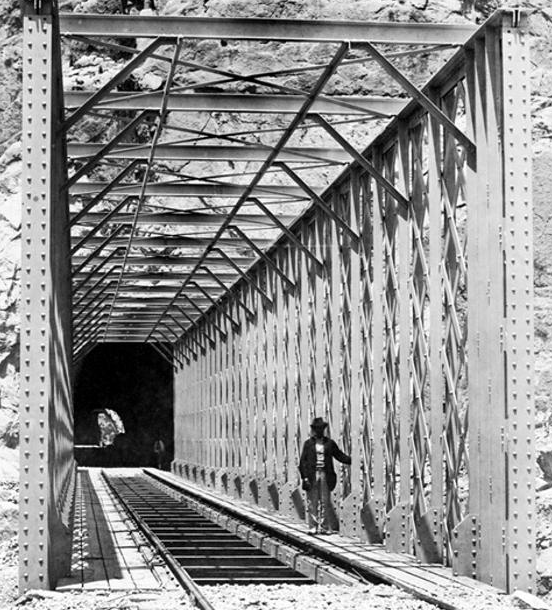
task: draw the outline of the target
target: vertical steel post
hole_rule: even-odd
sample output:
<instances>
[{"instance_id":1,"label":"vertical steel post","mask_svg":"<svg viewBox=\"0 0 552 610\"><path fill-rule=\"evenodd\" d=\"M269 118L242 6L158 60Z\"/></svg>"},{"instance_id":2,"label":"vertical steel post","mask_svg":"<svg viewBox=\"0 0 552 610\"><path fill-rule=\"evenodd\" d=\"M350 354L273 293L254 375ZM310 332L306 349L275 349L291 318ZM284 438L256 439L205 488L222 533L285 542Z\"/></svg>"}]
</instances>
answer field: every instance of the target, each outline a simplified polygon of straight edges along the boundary
<instances>
[{"instance_id":1,"label":"vertical steel post","mask_svg":"<svg viewBox=\"0 0 552 610\"><path fill-rule=\"evenodd\" d=\"M504 362L506 375L505 392L506 422L506 465L508 529L505 536L508 542L507 559L508 590L535 590L536 572L535 522L536 514L534 486L534 414L533 293L533 253L531 173L531 139L529 37L525 21L527 17L513 11L503 17L500 46L502 65L501 98L503 102L499 119L502 125L502 144L504 216L503 244L504 248L505 300Z\"/></svg>"},{"instance_id":2,"label":"vertical steel post","mask_svg":"<svg viewBox=\"0 0 552 610\"><path fill-rule=\"evenodd\" d=\"M349 370L342 373L348 376L349 383L348 396L350 415L349 421L350 439L350 453L352 457L352 463L350 469L350 492L343 500L340 517L344 527L344 533L358 538L362 537L360 522L361 494L362 428L361 354L361 309L360 240L353 241L348 234L344 233L342 237L349 261L349 278L345 278L349 285L349 306L350 326L349 331L344 338L349 342L350 357ZM360 233L361 196L359 170L352 172L347 195L350 211L346 220L356 234Z\"/></svg>"},{"instance_id":3,"label":"vertical steel post","mask_svg":"<svg viewBox=\"0 0 552 610\"><path fill-rule=\"evenodd\" d=\"M398 272L398 284L394 299L398 299L398 338L399 342L398 365L398 398L395 398L398 411L399 454L398 459L400 476L399 481L398 502L388 514L387 546L390 550L407 553L411 551L411 387L410 367L411 347L411 301L410 297L411 253L411 206L406 212L400 213L396 203L392 202L398 228L396 229L398 241L396 251L399 260L395 262ZM402 121L398 129L398 144L395 152L400 183L399 188L408 195L410 164L408 134L406 126Z\"/></svg>"},{"instance_id":4,"label":"vertical steel post","mask_svg":"<svg viewBox=\"0 0 552 610\"><path fill-rule=\"evenodd\" d=\"M61 194L61 186L66 180L64 142L59 132L62 116L59 40L54 6L48 1L40 4L25 2L23 23L22 212L21 350L20 459L19 590L53 588L59 577L68 575L70 570L71 544L70 519L74 491L73 428L71 376L71 321L70 300L71 290L69 261L68 202Z\"/></svg>"},{"instance_id":5,"label":"vertical steel post","mask_svg":"<svg viewBox=\"0 0 552 610\"><path fill-rule=\"evenodd\" d=\"M383 534L385 511L385 434L384 430L385 414L384 389L384 321L383 302L385 298L384 269L384 231L383 227L384 217L384 201L382 189L372 180L373 240L373 296L372 329L373 359L373 390L372 394L373 406L372 418L373 422L373 482L372 497L363 509L363 522L370 542L382 542ZM373 159L374 167L381 169L381 158L378 153L377 159Z\"/></svg>"},{"instance_id":6,"label":"vertical steel post","mask_svg":"<svg viewBox=\"0 0 552 610\"><path fill-rule=\"evenodd\" d=\"M442 359L443 337L443 296L441 270L442 250L442 227L443 223L442 186L440 177L442 160L441 147L441 128L435 119L428 117L428 176L427 181L429 228L429 303L430 413L431 479L431 495L428 511L421 518L422 523L417 524L418 531L422 526L428 534L426 541L421 541L420 552L424 560L437 562L443 559L443 495L444 491L443 442L444 424L443 420L444 400L443 366Z\"/></svg>"}]
</instances>

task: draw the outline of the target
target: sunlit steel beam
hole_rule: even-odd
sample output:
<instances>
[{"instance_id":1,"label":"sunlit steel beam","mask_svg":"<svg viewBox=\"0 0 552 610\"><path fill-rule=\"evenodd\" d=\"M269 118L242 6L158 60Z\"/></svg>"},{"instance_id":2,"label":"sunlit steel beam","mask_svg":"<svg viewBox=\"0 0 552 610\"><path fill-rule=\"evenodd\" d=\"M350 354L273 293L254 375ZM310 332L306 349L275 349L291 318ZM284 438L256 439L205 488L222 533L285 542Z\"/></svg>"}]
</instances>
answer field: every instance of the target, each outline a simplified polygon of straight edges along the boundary
<instances>
[{"instance_id":1,"label":"sunlit steel beam","mask_svg":"<svg viewBox=\"0 0 552 610\"><path fill-rule=\"evenodd\" d=\"M167 235L166 237L162 236L141 236L133 238L132 247L139 247L160 249L167 248L185 248L204 247L211 241L207 238L198 238L183 236L173 236ZM221 245L232 248L248 249L247 244L243 240L232 238L221 240ZM81 247L90 248L94 248L104 243L105 238L100 237L91 238ZM255 244L260 247L266 247L272 244L273 240L253 237ZM124 246L127 240L123 237L115 237L109 243L113 246Z\"/></svg>"},{"instance_id":2,"label":"sunlit steel beam","mask_svg":"<svg viewBox=\"0 0 552 610\"><path fill-rule=\"evenodd\" d=\"M265 146L247 145L241 146L237 145L233 146L164 144L156 146L155 159L191 161L232 161L261 162L265 160L272 147ZM304 161L309 158L334 162L350 162L350 157L340 148L304 147L283 149L278 155L277 159L285 162ZM149 152L149 144L119 144L102 156L106 158L121 159L147 159ZM78 160L96 156L102 149L104 145L91 143L69 143L67 148L69 158Z\"/></svg>"},{"instance_id":3,"label":"sunlit steel beam","mask_svg":"<svg viewBox=\"0 0 552 610\"><path fill-rule=\"evenodd\" d=\"M161 16L98 15L71 13L60 13L60 34L76 34L105 37L128 38L142 37L149 38L160 36L200 39L251 40L271 40L289 42L364 42L400 44L463 44L476 29L474 24L410 23L385 22L282 19Z\"/></svg>"},{"instance_id":4,"label":"sunlit steel beam","mask_svg":"<svg viewBox=\"0 0 552 610\"><path fill-rule=\"evenodd\" d=\"M225 222L226 214L210 214L198 212L180 212L155 213L143 212L138 219L138 224L147 225L165 224L170 225L209 226L219 226ZM258 214L235 214L233 222L242 225L273 228L273 224L266 216ZM79 224L89 224L96 225L104 218L104 214L98 213L89 213L82 216L79 220ZM133 219L132 214L117 214L109 220L117 224L131 224ZM282 214L278 213L278 217L281 222L285 224L289 224L295 220L295 216Z\"/></svg>"},{"instance_id":5,"label":"sunlit steel beam","mask_svg":"<svg viewBox=\"0 0 552 610\"><path fill-rule=\"evenodd\" d=\"M182 183L170 182L150 182L146 187L145 196L174 197L240 197L245 191L248 185L227 184ZM81 182L73 185L70 189L70 194L82 196L103 193L108 189L112 195L140 195L141 189L141 184L137 183L119 184L115 185L111 183L99 182ZM289 197L306 198L303 190L293 186L271 185L257 185L250 194L257 197L274 198ZM317 185L314 190L321 190Z\"/></svg>"},{"instance_id":6,"label":"sunlit steel beam","mask_svg":"<svg viewBox=\"0 0 552 610\"><path fill-rule=\"evenodd\" d=\"M128 265L133 266L191 266L196 264L200 257L195 256L183 256L173 257L153 256L149 257L145 256L130 256L128 259ZM250 265L254 260L254 258L238 257L233 256L232 259L238 265ZM227 266L227 260L222 259L211 259L210 264L216 266ZM120 265L123 261L123 257L119 256L110 259L114 265ZM78 266L82 260L80 257L75 257L72 262Z\"/></svg>"},{"instance_id":7,"label":"sunlit steel beam","mask_svg":"<svg viewBox=\"0 0 552 610\"><path fill-rule=\"evenodd\" d=\"M168 111L173 112L207 112L295 114L299 111L305 98L301 95L218 93L211 94L191 93L172 93L168 100ZM404 108L408 100L399 98L371 96L335 96L335 101L351 106L340 105L326 98L317 100L312 107L313 112L331 115L358 115L375 114L379 116L395 116ZM153 111L159 108L162 97L158 92L133 93L115 92L106 95L96 109L125 111L126 110ZM92 93L87 91L66 91L64 94L65 106L69 109L80 106Z\"/></svg>"}]
</instances>

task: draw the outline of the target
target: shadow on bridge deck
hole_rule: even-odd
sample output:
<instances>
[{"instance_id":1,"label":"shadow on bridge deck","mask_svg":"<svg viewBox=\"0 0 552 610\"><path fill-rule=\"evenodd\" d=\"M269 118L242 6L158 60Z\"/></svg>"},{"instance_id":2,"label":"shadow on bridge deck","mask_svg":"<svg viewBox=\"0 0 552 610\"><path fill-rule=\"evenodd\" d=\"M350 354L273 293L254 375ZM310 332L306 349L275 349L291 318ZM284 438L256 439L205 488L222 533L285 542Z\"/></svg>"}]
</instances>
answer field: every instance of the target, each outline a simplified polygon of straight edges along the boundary
<instances>
[{"instance_id":1,"label":"shadow on bridge deck","mask_svg":"<svg viewBox=\"0 0 552 610\"><path fill-rule=\"evenodd\" d=\"M76 503L73 524L73 551L70 577L60 580L56 589L62 591L103 590L121 591L146 590L173 590L178 588L169 571L156 560L151 560L151 550L147 547L139 547L144 540L132 522L122 514L103 478L99 468L79 468L77 475Z\"/></svg>"}]
</instances>

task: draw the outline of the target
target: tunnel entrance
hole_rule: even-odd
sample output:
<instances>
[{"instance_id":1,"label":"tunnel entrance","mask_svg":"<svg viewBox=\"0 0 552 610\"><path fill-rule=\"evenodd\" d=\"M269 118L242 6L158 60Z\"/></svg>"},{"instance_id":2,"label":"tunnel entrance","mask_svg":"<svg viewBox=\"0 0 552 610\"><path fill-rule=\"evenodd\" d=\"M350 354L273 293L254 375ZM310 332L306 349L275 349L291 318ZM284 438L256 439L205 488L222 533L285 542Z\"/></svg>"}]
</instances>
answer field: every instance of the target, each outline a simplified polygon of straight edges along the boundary
<instances>
[{"instance_id":1,"label":"tunnel entrance","mask_svg":"<svg viewBox=\"0 0 552 610\"><path fill-rule=\"evenodd\" d=\"M169 467L173 456L173 378L171 366L148 344L107 343L99 345L85 357L76 372L75 381L75 459L80 466L156 466Z\"/></svg>"}]
</instances>

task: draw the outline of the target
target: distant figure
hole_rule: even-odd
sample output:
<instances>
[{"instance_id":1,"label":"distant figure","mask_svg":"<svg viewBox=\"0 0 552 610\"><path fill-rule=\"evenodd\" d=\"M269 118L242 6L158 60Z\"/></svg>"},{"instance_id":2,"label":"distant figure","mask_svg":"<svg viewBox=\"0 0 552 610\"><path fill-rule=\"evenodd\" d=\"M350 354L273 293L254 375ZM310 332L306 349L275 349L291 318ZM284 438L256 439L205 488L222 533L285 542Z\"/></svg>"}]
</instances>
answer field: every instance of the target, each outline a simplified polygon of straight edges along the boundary
<instances>
[{"instance_id":1,"label":"distant figure","mask_svg":"<svg viewBox=\"0 0 552 610\"><path fill-rule=\"evenodd\" d=\"M156 456L157 468L162 470L163 468L165 457L166 452L166 448L163 440L159 439L154 442L153 451Z\"/></svg>"},{"instance_id":2,"label":"distant figure","mask_svg":"<svg viewBox=\"0 0 552 610\"><path fill-rule=\"evenodd\" d=\"M330 492L336 487L337 477L334 469L333 458L345 464L351 464L351 458L340 450L335 442L324 435L324 431L328 424L320 417L315 417L311 423L312 436L304 444L299 465L303 488L307 493L307 502L309 535L332 533L328 521L331 509L331 501Z\"/></svg>"}]
</instances>

